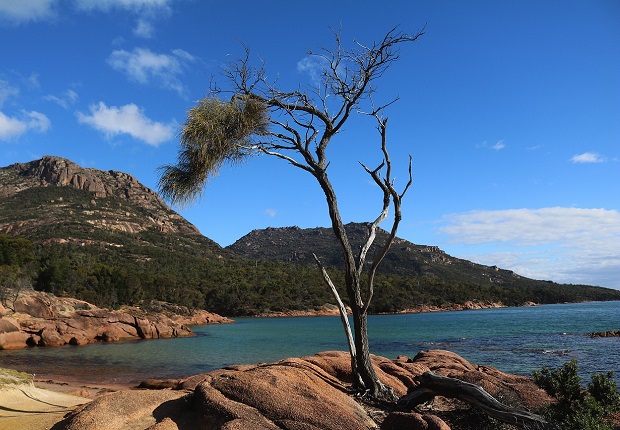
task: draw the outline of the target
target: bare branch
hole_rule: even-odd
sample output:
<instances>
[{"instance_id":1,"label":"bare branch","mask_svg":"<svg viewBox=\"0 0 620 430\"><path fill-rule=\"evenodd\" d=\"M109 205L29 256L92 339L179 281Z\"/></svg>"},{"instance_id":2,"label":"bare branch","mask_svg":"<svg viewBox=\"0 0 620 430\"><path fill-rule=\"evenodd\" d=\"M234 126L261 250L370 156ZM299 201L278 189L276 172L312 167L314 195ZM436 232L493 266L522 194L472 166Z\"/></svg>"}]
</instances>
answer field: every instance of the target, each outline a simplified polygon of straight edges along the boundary
<instances>
[{"instance_id":1,"label":"bare branch","mask_svg":"<svg viewBox=\"0 0 620 430\"><path fill-rule=\"evenodd\" d=\"M356 369L356 349L349 322L346 308L337 290L324 266L322 264L317 256L313 253L313 257L321 273L326 284L330 289L337 303L341 319L347 338L348 345L351 358L352 369ZM356 371L353 371L352 375L356 375Z\"/></svg>"},{"instance_id":2,"label":"bare branch","mask_svg":"<svg viewBox=\"0 0 620 430\"><path fill-rule=\"evenodd\" d=\"M387 216L390 203L394 208L394 219L388 237L385 241L380 251L373 261L368 275L366 291L363 310L367 312L374 294L374 278L379 265L389 250L394 239L400 222L402 218L401 207L402 198L412 183L412 160L410 155L409 162L409 179L400 195L394 187L394 181L392 177L392 168L391 161L387 147L387 118L383 119L375 112L374 116L378 123L378 130L381 136L383 158L383 162L375 169L371 171L367 166L362 165L383 192L383 206L379 216L375 220L369 227L369 236L366 243L362 249L358 263L358 271L363 266L366 254L373 243L378 226ZM384 166L387 170L383 179L378 175Z\"/></svg>"},{"instance_id":3,"label":"bare branch","mask_svg":"<svg viewBox=\"0 0 620 430\"><path fill-rule=\"evenodd\" d=\"M306 165L302 164L291 157L276 151L270 151L264 147L259 148L264 154L277 157L282 159L288 162L292 165L303 170L307 171L312 174L314 173L312 169Z\"/></svg>"}]
</instances>

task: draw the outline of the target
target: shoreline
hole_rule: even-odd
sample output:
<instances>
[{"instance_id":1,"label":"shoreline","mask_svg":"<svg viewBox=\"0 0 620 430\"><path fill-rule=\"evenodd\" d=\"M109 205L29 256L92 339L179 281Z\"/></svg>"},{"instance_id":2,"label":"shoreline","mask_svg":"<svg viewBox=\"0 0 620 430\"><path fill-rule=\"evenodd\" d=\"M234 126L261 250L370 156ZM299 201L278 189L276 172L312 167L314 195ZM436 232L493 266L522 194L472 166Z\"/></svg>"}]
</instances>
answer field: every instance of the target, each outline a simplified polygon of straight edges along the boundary
<instances>
[{"instance_id":1,"label":"shoreline","mask_svg":"<svg viewBox=\"0 0 620 430\"><path fill-rule=\"evenodd\" d=\"M16 372L9 369L0 368L0 430L11 430L16 429L47 430L52 428L65 418L67 414L94 400L103 394L119 391L125 388L118 386L107 386L90 384L84 381L61 381L62 378L48 379L48 375L42 375L38 378L31 374Z\"/></svg>"},{"instance_id":2,"label":"shoreline","mask_svg":"<svg viewBox=\"0 0 620 430\"><path fill-rule=\"evenodd\" d=\"M471 310L494 309L512 307L526 307L539 306L539 304L534 302L529 301L515 306L509 306L499 302L466 301L465 303L459 304L451 304L439 306L431 305L424 305L414 308L410 308L392 312L381 312L368 315L393 315L456 311ZM341 316L338 309L335 305L327 304L316 310L301 310L261 313L253 316L233 317L227 317L232 319L237 318L275 318L300 317ZM347 307L347 314L351 315L350 308Z\"/></svg>"},{"instance_id":3,"label":"shoreline","mask_svg":"<svg viewBox=\"0 0 620 430\"><path fill-rule=\"evenodd\" d=\"M36 376L33 381L35 387L58 393L67 394L82 397L91 400L101 395L112 392L132 390L137 388L137 384L121 383L100 383L94 382L85 378L77 378L72 375L41 374Z\"/></svg>"}]
</instances>

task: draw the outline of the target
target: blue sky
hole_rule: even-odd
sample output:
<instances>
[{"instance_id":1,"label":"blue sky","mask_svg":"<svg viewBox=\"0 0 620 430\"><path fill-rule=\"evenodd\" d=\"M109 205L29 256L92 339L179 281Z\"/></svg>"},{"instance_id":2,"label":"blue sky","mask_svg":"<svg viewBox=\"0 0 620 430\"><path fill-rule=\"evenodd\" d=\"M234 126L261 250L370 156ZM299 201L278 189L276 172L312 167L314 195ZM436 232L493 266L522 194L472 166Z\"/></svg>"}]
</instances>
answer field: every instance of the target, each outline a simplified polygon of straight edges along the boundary
<instances>
[{"instance_id":1,"label":"blue sky","mask_svg":"<svg viewBox=\"0 0 620 430\"><path fill-rule=\"evenodd\" d=\"M208 92L210 81L224 63L243 55L242 42L251 48L253 60L264 59L268 73L284 90L311 83L307 51L333 45L333 29L341 28L343 44L374 42L395 26L410 34L426 26L422 39L401 49L401 58L379 82L376 99L386 102L400 97L389 109L389 145L397 173L397 184L404 184L408 153L413 157L414 184L404 203L400 236L417 244L437 245L452 255L516 271L524 276L561 282L594 284L620 289L620 4L617 0L511 1L388 1L318 1L217 2L201 0L0 0L0 167L55 154L87 167L128 172L152 189L157 189L157 166L174 162L178 146L177 132L187 110ZM254 229L297 225L304 228L329 225L324 198L310 176L276 159L261 157L235 167L226 167L209 183L199 203L178 210L204 234L225 247ZM356 117L331 144L331 171L345 222L372 220L381 208L378 194L357 161L373 166L379 162L378 141L373 122Z\"/></svg>"}]
</instances>

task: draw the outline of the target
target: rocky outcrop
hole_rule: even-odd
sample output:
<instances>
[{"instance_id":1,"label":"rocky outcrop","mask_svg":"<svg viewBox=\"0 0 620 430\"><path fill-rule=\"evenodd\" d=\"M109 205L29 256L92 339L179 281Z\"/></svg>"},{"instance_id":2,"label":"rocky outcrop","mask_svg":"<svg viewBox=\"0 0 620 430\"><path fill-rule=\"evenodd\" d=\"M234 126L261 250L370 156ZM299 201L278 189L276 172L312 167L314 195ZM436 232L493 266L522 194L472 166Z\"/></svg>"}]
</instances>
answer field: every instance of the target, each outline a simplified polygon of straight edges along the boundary
<instances>
[{"instance_id":1,"label":"rocky outcrop","mask_svg":"<svg viewBox=\"0 0 620 430\"><path fill-rule=\"evenodd\" d=\"M442 306L424 305L414 308L405 309L396 313L417 313L440 312L449 311L474 310L500 308L506 307L503 303L499 302L485 301L467 301L463 303L450 303ZM529 302L522 306L536 306L530 302Z\"/></svg>"},{"instance_id":2,"label":"rocky outcrop","mask_svg":"<svg viewBox=\"0 0 620 430\"><path fill-rule=\"evenodd\" d=\"M55 222L64 221L68 216L73 221L80 219L98 228L134 233L150 228L156 228L163 232L190 234L199 234L198 229L168 207L164 201L152 190L140 183L136 178L129 174L112 170L106 171L90 168L84 168L64 158L52 156L45 156L41 159L25 163L18 163L0 169L0 201L32 188L51 188L66 187L88 192L88 197L78 210L75 204L58 197L46 201L44 209ZM0 223L0 233L21 234L31 229L40 227L40 223L50 219L42 220L34 214L31 219L15 223Z\"/></svg>"},{"instance_id":3,"label":"rocky outcrop","mask_svg":"<svg viewBox=\"0 0 620 430\"><path fill-rule=\"evenodd\" d=\"M327 303L327 304L307 310L294 310L277 312L273 311L273 312L259 314L258 317L265 317L269 318L276 317L295 317L318 316L339 316L340 314L339 308L335 305ZM347 312L350 316L351 312L350 307L347 307Z\"/></svg>"},{"instance_id":4,"label":"rocky outcrop","mask_svg":"<svg viewBox=\"0 0 620 430\"><path fill-rule=\"evenodd\" d=\"M611 330L607 331L602 331L589 333L589 336L593 338L600 337L620 337L620 330Z\"/></svg>"},{"instance_id":5,"label":"rocky outcrop","mask_svg":"<svg viewBox=\"0 0 620 430\"><path fill-rule=\"evenodd\" d=\"M150 381L142 385L143 390L107 394L76 411L55 428L62 429L101 430L110 428L106 416L123 424L124 428L158 430L177 430L187 428L218 429L248 429L353 430L382 429L443 430L469 428L480 428L479 416L473 420L471 427L463 427L462 418L467 408L463 403L437 397L433 406L421 412L383 410L376 405L366 404L350 394L350 358L346 352L332 351L301 358L291 358L268 364L232 366L182 380ZM534 409L547 403L551 400L530 378L506 374L490 367L475 365L448 351L423 351L414 358L402 357L392 360L372 355L380 379L394 388L395 393L400 396L416 385L416 377L429 370L466 381L477 381L491 394L500 399L509 399L511 403Z\"/></svg>"},{"instance_id":6,"label":"rocky outcrop","mask_svg":"<svg viewBox=\"0 0 620 430\"><path fill-rule=\"evenodd\" d=\"M98 342L114 342L122 340L168 338L194 335L187 326L191 324L212 324L233 322L229 319L204 311L187 311L183 314L169 316L164 313L146 311L137 307L123 307L119 310L102 309L83 301L70 298L62 298L42 292L29 291L21 292L13 304L13 310L0 319L0 350L22 349L31 346L39 346L50 347L66 345L82 345Z\"/></svg>"}]
</instances>

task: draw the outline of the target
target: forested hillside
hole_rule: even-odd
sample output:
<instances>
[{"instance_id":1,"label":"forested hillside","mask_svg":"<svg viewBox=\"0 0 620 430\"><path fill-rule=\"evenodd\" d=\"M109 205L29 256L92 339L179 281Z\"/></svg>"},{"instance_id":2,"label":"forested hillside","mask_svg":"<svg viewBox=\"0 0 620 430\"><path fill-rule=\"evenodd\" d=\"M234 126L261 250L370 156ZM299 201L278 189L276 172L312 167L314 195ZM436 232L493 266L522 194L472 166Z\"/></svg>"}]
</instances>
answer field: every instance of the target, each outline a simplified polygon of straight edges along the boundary
<instances>
[{"instance_id":1,"label":"forested hillside","mask_svg":"<svg viewBox=\"0 0 620 430\"><path fill-rule=\"evenodd\" d=\"M47 158L0 169L0 287L33 288L85 300L101 306L114 307L156 299L234 316L319 308L333 300L317 269L310 259L313 251L319 255L337 283L342 280L337 246L327 228L303 230L295 227L254 231L227 249L200 234L197 229L168 207L155 193L124 173L84 169L65 159ZM528 279L503 269L479 265L452 257L433 246L419 246L398 238L378 274L372 312L392 312L424 306L443 306L473 301L519 305L526 302L551 303L590 300L620 300L620 291L588 286L566 285ZM365 224L350 224L349 229L354 240L364 234Z\"/></svg>"}]
</instances>

